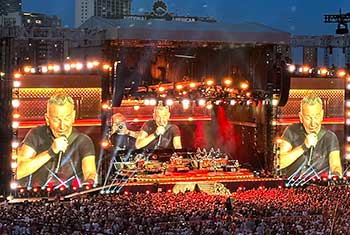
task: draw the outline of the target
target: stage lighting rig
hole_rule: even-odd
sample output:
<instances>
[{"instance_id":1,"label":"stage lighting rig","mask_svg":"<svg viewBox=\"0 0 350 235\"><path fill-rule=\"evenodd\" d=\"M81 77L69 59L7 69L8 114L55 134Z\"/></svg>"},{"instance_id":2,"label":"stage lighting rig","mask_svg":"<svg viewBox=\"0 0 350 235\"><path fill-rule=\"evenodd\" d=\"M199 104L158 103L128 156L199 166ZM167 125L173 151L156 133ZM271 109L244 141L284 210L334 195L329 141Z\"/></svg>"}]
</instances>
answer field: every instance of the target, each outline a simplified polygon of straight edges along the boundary
<instances>
[{"instance_id":1,"label":"stage lighting rig","mask_svg":"<svg viewBox=\"0 0 350 235\"><path fill-rule=\"evenodd\" d=\"M336 30L336 34L348 34L349 32L348 27L348 23L350 19L350 13L342 14L340 8L339 13L340 14L332 15L324 15L324 22L327 23L338 23L337 29Z\"/></svg>"}]
</instances>

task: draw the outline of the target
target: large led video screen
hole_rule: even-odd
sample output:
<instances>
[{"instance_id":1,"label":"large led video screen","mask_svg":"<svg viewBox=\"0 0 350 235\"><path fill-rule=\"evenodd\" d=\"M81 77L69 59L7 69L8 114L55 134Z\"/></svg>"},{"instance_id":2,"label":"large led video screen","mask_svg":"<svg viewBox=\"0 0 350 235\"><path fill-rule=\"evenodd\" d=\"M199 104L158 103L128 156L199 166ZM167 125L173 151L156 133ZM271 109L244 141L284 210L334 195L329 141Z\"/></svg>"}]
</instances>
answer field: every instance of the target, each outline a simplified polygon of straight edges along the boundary
<instances>
[{"instance_id":1,"label":"large led video screen","mask_svg":"<svg viewBox=\"0 0 350 235\"><path fill-rule=\"evenodd\" d=\"M280 121L279 132L275 141L275 169L278 175L284 177L288 185L293 186L297 186L331 180L341 180L345 173L345 165L346 161L344 158L345 153L344 132L344 80L337 78L307 77L294 77L291 81L291 87L287 104L279 110L279 115Z\"/></svg>"}]
</instances>

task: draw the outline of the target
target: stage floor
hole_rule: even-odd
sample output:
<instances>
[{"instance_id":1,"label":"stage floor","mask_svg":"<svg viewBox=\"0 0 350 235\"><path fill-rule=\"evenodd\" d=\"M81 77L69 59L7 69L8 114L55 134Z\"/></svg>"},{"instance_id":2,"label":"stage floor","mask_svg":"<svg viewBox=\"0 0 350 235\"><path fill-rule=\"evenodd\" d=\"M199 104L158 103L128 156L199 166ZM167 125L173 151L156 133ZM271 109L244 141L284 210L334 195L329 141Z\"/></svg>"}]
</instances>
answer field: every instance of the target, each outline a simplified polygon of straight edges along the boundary
<instances>
[{"instance_id":1,"label":"stage floor","mask_svg":"<svg viewBox=\"0 0 350 235\"><path fill-rule=\"evenodd\" d=\"M165 184L169 183L186 182L226 182L237 181L252 180L255 178L253 172L247 169L239 169L238 171L234 172L217 171L199 170L193 170L186 172L170 172L154 174L138 174L129 178L128 185L131 185L135 183L139 184L146 183L161 183Z\"/></svg>"},{"instance_id":2,"label":"stage floor","mask_svg":"<svg viewBox=\"0 0 350 235\"><path fill-rule=\"evenodd\" d=\"M283 179L277 178L256 177L253 172L247 169L242 168L235 172L216 171L216 172L201 170L194 170L186 172L170 172L154 174L150 174L140 173L132 175L123 174L112 176L112 182L102 186L101 185L87 190L82 188L77 190L67 189L64 191L60 191L47 193L44 189L35 193L28 191L24 193L15 195L15 197L9 202L16 203L26 201L34 201L43 199L48 200L55 200L58 196L69 199L73 197L86 196L92 195L98 193L139 193L162 192L175 192L180 188L186 188L190 187L193 189L196 185L200 185L200 188L204 187L208 187L217 183L221 184L231 192L261 187L271 188L276 187L284 187Z\"/></svg>"}]
</instances>

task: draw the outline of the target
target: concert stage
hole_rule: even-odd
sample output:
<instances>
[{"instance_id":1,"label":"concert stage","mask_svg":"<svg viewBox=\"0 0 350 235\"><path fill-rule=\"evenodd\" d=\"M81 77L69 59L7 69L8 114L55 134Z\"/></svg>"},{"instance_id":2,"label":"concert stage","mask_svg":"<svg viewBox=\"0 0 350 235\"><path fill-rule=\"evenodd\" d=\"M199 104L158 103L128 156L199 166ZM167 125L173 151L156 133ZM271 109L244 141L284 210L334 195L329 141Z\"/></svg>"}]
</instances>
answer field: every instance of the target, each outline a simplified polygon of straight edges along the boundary
<instances>
[{"instance_id":1,"label":"concert stage","mask_svg":"<svg viewBox=\"0 0 350 235\"><path fill-rule=\"evenodd\" d=\"M181 173L152 174L146 175L135 175L128 178L119 174L117 182L104 186L93 188L92 189L79 192L74 192L65 196L66 199L83 195L98 193L107 194L120 193L118 194L138 193L173 192L175 193L188 191L199 190L204 191L210 194L214 194L231 193L238 190L244 190L262 187L268 188L281 187L285 186L283 180L279 178L268 178L255 176L250 170L245 169L241 169L236 172L215 172L201 171L197 170Z\"/></svg>"}]
</instances>

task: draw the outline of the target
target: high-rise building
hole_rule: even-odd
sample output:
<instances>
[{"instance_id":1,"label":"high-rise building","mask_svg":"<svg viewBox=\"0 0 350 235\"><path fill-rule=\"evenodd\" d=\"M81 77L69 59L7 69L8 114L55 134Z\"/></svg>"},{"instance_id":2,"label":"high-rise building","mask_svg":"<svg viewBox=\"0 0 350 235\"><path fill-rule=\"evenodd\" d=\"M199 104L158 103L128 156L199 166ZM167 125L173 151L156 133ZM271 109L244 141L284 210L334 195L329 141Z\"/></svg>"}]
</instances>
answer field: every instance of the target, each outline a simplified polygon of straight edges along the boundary
<instances>
[{"instance_id":1,"label":"high-rise building","mask_svg":"<svg viewBox=\"0 0 350 235\"><path fill-rule=\"evenodd\" d=\"M131 0L75 0L75 27L78 27L88 19L93 16L101 16L107 18L121 18L125 15L130 15L131 11Z\"/></svg>"},{"instance_id":2,"label":"high-rise building","mask_svg":"<svg viewBox=\"0 0 350 235\"><path fill-rule=\"evenodd\" d=\"M9 13L17 12L21 12L22 10L22 1L20 0L0 0L0 15L5 15Z\"/></svg>"},{"instance_id":3,"label":"high-rise building","mask_svg":"<svg viewBox=\"0 0 350 235\"><path fill-rule=\"evenodd\" d=\"M315 68L316 67L318 66L317 58L318 59L317 47L310 47L306 46L304 47L303 48L303 64L308 65Z\"/></svg>"}]
</instances>

